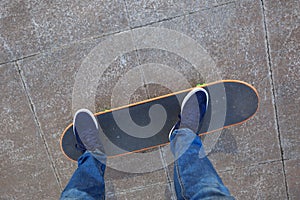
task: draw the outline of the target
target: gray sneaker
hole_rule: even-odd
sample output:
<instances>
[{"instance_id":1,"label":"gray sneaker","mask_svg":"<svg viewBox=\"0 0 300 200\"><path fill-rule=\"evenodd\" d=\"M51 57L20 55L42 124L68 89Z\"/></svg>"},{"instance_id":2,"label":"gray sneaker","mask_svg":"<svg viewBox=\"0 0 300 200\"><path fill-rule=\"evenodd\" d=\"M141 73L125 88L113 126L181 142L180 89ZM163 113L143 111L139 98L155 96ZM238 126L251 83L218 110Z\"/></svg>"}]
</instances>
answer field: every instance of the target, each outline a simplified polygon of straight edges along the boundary
<instances>
[{"instance_id":1,"label":"gray sneaker","mask_svg":"<svg viewBox=\"0 0 300 200\"><path fill-rule=\"evenodd\" d=\"M75 135L77 143L76 146L77 150L78 149L83 153L87 150L91 152L99 151L104 153L104 149L100 138L99 125L97 120L91 111L90 111L86 109L80 109L75 113L73 123L73 131Z\"/></svg>"},{"instance_id":2,"label":"gray sneaker","mask_svg":"<svg viewBox=\"0 0 300 200\"><path fill-rule=\"evenodd\" d=\"M174 125L169 134L169 141L171 137L171 135L175 129L184 128L188 128L192 130L195 134L197 134L199 129L199 125L205 114L207 109L209 98L208 94L206 90L202 88L195 88L187 94L182 103L181 108L181 113L180 113L178 122Z\"/></svg>"}]
</instances>

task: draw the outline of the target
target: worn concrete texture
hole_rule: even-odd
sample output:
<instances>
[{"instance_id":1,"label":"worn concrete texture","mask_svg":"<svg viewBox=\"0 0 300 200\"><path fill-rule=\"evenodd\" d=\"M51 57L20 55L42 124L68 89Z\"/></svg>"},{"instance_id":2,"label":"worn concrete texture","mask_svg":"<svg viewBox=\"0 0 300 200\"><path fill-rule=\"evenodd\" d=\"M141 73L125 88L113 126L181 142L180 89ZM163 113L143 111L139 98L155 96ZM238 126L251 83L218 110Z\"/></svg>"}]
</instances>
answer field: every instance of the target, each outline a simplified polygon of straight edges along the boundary
<instances>
[{"instance_id":1,"label":"worn concrete texture","mask_svg":"<svg viewBox=\"0 0 300 200\"><path fill-rule=\"evenodd\" d=\"M184 89L200 83L226 79L237 79L245 81L257 88L260 98L260 108L255 117L243 124L222 131L215 144L209 151L209 157L226 185L237 199L300 199L300 171L299 164L300 156L300 116L298 106L300 102L300 4L298 0L231 0L145 1L130 0L104 1L63 1L5 0L0 2L0 64L1 100L0 104L1 152L1 188L0 199L57 199L78 165L64 157L60 150L60 136L67 125L72 121L72 117L77 108L86 107L95 112L120 106ZM109 159L105 177L107 199L176 199L173 181L173 167L171 154L168 147L160 147L150 151L146 151L140 154ZM210 140L209 136L202 138L204 142Z\"/></svg>"}]
</instances>

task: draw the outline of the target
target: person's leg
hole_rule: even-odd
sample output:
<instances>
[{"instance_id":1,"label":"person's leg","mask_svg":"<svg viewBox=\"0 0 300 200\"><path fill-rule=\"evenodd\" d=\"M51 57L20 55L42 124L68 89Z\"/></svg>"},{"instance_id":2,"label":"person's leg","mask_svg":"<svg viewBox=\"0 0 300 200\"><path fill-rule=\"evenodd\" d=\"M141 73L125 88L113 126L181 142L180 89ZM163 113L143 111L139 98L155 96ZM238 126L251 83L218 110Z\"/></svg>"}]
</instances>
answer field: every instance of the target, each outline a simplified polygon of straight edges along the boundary
<instances>
[{"instance_id":1,"label":"person's leg","mask_svg":"<svg viewBox=\"0 0 300 200\"><path fill-rule=\"evenodd\" d=\"M182 103L181 108L181 112L179 116L179 121L174 126L170 132L169 137L171 150L175 157L174 166L174 182L177 198L180 199L232 199L228 190L224 185L208 158L206 156L200 138L197 134L200 128L201 121L203 119L207 109L209 100L209 96L207 91L201 88L196 88L187 94Z\"/></svg>"},{"instance_id":2,"label":"person's leg","mask_svg":"<svg viewBox=\"0 0 300 200\"><path fill-rule=\"evenodd\" d=\"M81 109L76 112L74 118L73 125L73 129L74 135L76 139L76 148L84 154L78 159L78 168L74 173L68 184L64 190L61 195L61 199L105 199L105 192L104 173L106 165L106 155L101 141L100 132L100 128L96 118L89 110L85 109Z\"/></svg>"},{"instance_id":3,"label":"person's leg","mask_svg":"<svg viewBox=\"0 0 300 200\"><path fill-rule=\"evenodd\" d=\"M177 197L179 200L184 199L234 199L230 194L229 190L225 187L221 179L218 175L212 164L206 156L201 141L200 137L195 134L194 132L187 128L174 130L174 131L170 138L171 146L171 150L175 157L174 168L174 183Z\"/></svg>"},{"instance_id":4,"label":"person's leg","mask_svg":"<svg viewBox=\"0 0 300 200\"><path fill-rule=\"evenodd\" d=\"M78 167L64 190L61 195L61 200L72 199L84 199L88 200L93 199L105 199L105 186L104 179L105 163L101 163L97 158L98 157L89 152L87 150L78 160Z\"/></svg>"}]
</instances>

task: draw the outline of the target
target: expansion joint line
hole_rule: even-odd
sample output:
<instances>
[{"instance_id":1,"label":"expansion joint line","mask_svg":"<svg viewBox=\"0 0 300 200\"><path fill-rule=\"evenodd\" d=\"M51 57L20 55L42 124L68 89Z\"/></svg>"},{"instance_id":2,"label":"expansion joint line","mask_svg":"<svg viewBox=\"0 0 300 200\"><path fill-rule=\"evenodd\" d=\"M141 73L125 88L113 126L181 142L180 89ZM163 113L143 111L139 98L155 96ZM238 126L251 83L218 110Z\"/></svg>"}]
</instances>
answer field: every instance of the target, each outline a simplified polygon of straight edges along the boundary
<instances>
[{"instance_id":1,"label":"expansion joint line","mask_svg":"<svg viewBox=\"0 0 300 200\"><path fill-rule=\"evenodd\" d=\"M32 99L29 93L27 84L26 83L25 79L22 73L22 71L17 61L15 63L16 69L18 73L22 83L23 88L29 104L30 105L30 109L33 115L35 124L38 128L38 132L39 132L44 145L46 150L47 155L50 161L51 165L53 171L57 182L61 190L62 190L62 186L58 173L57 169L55 167L54 161L50 153L50 150L48 145L46 141L46 138L43 132L39 121L37 116L35 107Z\"/></svg>"},{"instance_id":2,"label":"expansion joint line","mask_svg":"<svg viewBox=\"0 0 300 200\"><path fill-rule=\"evenodd\" d=\"M276 102L276 97L275 92L276 94L275 85L273 74L273 69L271 59L270 45L269 38L268 29L266 19L266 11L265 4L264 0L261 0L262 11L264 31L265 32L266 50L268 67L270 75L271 90L272 96L272 102L274 106L275 114L275 120L276 128L278 136L279 143L281 154L281 159L283 167L284 182L285 184L287 199L290 199L288 191L288 186L286 177L285 164L284 153L282 145L281 131L280 130L279 123L278 110Z\"/></svg>"}]
</instances>

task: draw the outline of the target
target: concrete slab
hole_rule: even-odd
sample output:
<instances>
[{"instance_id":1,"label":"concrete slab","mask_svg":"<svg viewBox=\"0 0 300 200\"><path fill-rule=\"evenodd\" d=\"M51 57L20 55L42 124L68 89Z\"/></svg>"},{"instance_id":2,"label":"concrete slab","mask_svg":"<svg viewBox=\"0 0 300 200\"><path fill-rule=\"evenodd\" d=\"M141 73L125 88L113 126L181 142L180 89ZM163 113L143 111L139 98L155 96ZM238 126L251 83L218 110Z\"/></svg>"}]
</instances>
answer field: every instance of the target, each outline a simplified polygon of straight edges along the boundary
<instances>
[{"instance_id":1,"label":"concrete slab","mask_svg":"<svg viewBox=\"0 0 300 200\"><path fill-rule=\"evenodd\" d=\"M268 33L269 52L270 60L270 65L273 75L273 84L274 90L278 124L283 154L284 159L292 159L290 160L285 160L286 180L290 199L298 199L300 195L299 192L300 173L299 169L300 149L300 136L299 138L300 127L299 110L298 106L300 102L300 83L300 75L300 25L299 27L300 20L299 18L300 2L295 0L284 3L280 1L265 1L265 8L266 26Z\"/></svg>"},{"instance_id":2,"label":"concrete slab","mask_svg":"<svg viewBox=\"0 0 300 200\"><path fill-rule=\"evenodd\" d=\"M299 23L300 5L299 1L290 1L286 3L279 1L266 1L265 3L266 11L265 11L268 34L269 42L271 65L271 69L273 73L273 79L276 105L277 109L278 122L284 158L287 159L300 159L300 138L299 136L300 128L299 110L298 106L300 103L300 76L299 78L300 70L300 28Z\"/></svg>"},{"instance_id":3,"label":"concrete slab","mask_svg":"<svg viewBox=\"0 0 300 200\"><path fill-rule=\"evenodd\" d=\"M53 157L62 185L65 186L76 167L76 164L69 161L64 157L60 151L59 142L60 136L65 127L72 121L72 103L74 103L72 92L76 77L76 73L80 67L82 62L86 55L99 41L92 40L92 41L73 45L53 52L26 59L19 63L26 83L28 87L29 94L32 98L36 110L37 116L44 134L47 142L50 147L50 152ZM112 95L114 88L120 80L134 65L129 64L135 62L131 54L124 57L117 58L104 72L103 75L99 80L97 89L97 95L94 108L99 109L103 109L107 107L111 107L111 102L115 96ZM128 94L130 103L147 98L144 87L138 87L132 94ZM121 184L123 182L108 178L108 182L121 183L118 187L114 185L119 191L122 186L133 187L137 184L133 180L132 184ZM125 80L127 79L122 79L121 87L132 83ZM152 176L163 177L162 172ZM141 179L146 179L150 175L141 176ZM135 79L142 80L142 77L135 76ZM88 108L91 105L81 105ZM125 173L124 177L129 179ZM131 73L138 73L138 70ZM128 63L125 66L124 62ZM142 82L137 83L142 85ZM120 101L120 104L125 102Z\"/></svg>"},{"instance_id":4,"label":"concrete slab","mask_svg":"<svg viewBox=\"0 0 300 200\"><path fill-rule=\"evenodd\" d=\"M59 48L63 45L78 41L95 37L99 37L124 30L129 29L125 5L124 1L120 0L116 1L103 1L99 2L95 1L66 1L62 2L58 1L44 1L38 2L30 0L28 1L21 1L17 0L13 1L6 0L1 2L0 25L0 40L1 44L0 49L0 63L4 63L13 60L18 59L53 48Z\"/></svg>"},{"instance_id":5,"label":"concrete slab","mask_svg":"<svg viewBox=\"0 0 300 200\"><path fill-rule=\"evenodd\" d=\"M124 156L111 158L107 160L107 169L105 173L105 178L107 186L106 191L107 196L118 194L126 193L130 191L138 190L142 188L158 184L167 184L167 178L162 160L161 159L161 154L159 149L154 149L152 150L147 150L140 153L129 154Z\"/></svg>"},{"instance_id":6,"label":"concrete slab","mask_svg":"<svg viewBox=\"0 0 300 200\"><path fill-rule=\"evenodd\" d=\"M1 162L0 166L1 170L1 186L0 199L56 199L59 197L60 187L54 172L52 164L46 151L44 142L36 123L27 97L21 80L17 70L13 64L7 64L0 67L0 79L1 91L0 95L1 99L0 112L1 120L0 122L1 132L0 136Z\"/></svg>"},{"instance_id":7,"label":"concrete slab","mask_svg":"<svg viewBox=\"0 0 300 200\"><path fill-rule=\"evenodd\" d=\"M73 42L93 37L98 37L107 34L109 34L123 30L128 29L128 23L124 1L120 0L114 1L104 0L106 1L66 1L62 2L58 1L42 1L44 2L29 1L28 6L30 10L33 22L34 22L39 41L39 45L47 49L50 47L57 47Z\"/></svg>"},{"instance_id":8,"label":"concrete slab","mask_svg":"<svg viewBox=\"0 0 300 200\"><path fill-rule=\"evenodd\" d=\"M178 2L176 1L135 1L137 0L132 1L126 0L126 5L131 27L137 27L164 20L193 12L204 9L208 9L212 7L230 2L229 0L211 1L202 0Z\"/></svg>"},{"instance_id":9,"label":"concrete slab","mask_svg":"<svg viewBox=\"0 0 300 200\"><path fill-rule=\"evenodd\" d=\"M50 53L42 54L38 56L19 61L18 63L20 67L22 75L27 86L28 92L32 99L37 116L39 122L43 133L48 144L50 153L54 160L54 164L57 169L62 185L65 185L72 174L76 167L76 164L71 162L64 157L60 150L59 142L61 133L67 125L72 122L72 92L76 70L77 70L81 63L82 59L94 45L90 43L86 44L81 43L80 45L76 45Z\"/></svg>"},{"instance_id":10,"label":"concrete slab","mask_svg":"<svg viewBox=\"0 0 300 200\"><path fill-rule=\"evenodd\" d=\"M76 164L69 161L61 153L59 147L59 136L72 119L73 107L85 105L91 109L97 111L146 99L190 87L198 83L209 82L221 79L239 79L250 83L257 88L261 98L259 111L256 116L245 124L203 138L211 160L234 195L239 199L255 198L264 199L299 199L299 138L295 133L299 132L299 123L297 109L299 102L299 35L299 2L295 0L286 2L265 0L261 1L231 1L227 0L174 2L170 1L108 1L94 2L80 1L48 2L5 0L0 2L0 36L1 106L0 113L3 119L0 126L3 131L1 149L2 164L1 199L48 199L57 199L60 193L60 186L64 187L76 168ZM175 199L172 184L173 174L168 149L161 148L161 152L151 158L125 159L113 162L114 166L136 167L141 163L146 164L146 169L153 169L159 165L159 169L142 174L134 174L108 167L106 177L107 199ZM92 69L101 68L103 63L111 59L99 81L92 75L98 72L92 70L86 75L94 78L79 81L77 76L81 65L90 51L101 42L108 38L102 35L118 36L119 40L116 44L110 45L114 38L107 42L105 48L99 48L88 63L92 65ZM18 60L19 68L37 117L33 117L20 77L13 64L2 64L25 57L29 58ZM81 95L72 96L74 85L83 85L87 82L96 82L97 87L80 90ZM177 31L177 39L162 30L155 36L155 31L142 32L143 28L165 28ZM154 48L169 43L173 44L174 49ZM53 159L53 165L57 172L57 178L53 173L49 159ZM102 63L96 63L104 51L108 56L100 59ZM89 93L95 94L94 98L83 98ZM137 40L132 46L131 33ZM134 52L133 47L145 47ZM41 129L36 128L36 119ZM48 146L48 156L44 146Z\"/></svg>"},{"instance_id":11,"label":"concrete slab","mask_svg":"<svg viewBox=\"0 0 300 200\"><path fill-rule=\"evenodd\" d=\"M36 53L38 52L40 48L37 42L37 37L34 25L31 20L30 12L25 1L15 1L5 0L0 3L1 8L0 13L0 63L3 63Z\"/></svg>"},{"instance_id":12,"label":"concrete slab","mask_svg":"<svg viewBox=\"0 0 300 200\"><path fill-rule=\"evenodd\" d=\"M125 193L116 194L115 196L111 196L106 199L108 199L115 200L113 199L124 200L129 199L138 200L142 198L143 199L155 199L159 200L172 199L172 194L171 194L169 186L166 184L157 184L153 185L150 185L152 186L138 188L134 190L129 191Z\"/></svg>"},{"instance_id":13,"label":"concrete slab","mask_svg":"<svg viewBox=\"0 0 300 200\"><path fill-rule=\"evenodd\" d=\"M280 149L273 106L269 71L267 63L267 55L265 51L265 37L263 27L263 18L261 6L259 2L241 1L215 7L209 10L204 10L196 13L155 24L148 26L154 28L153 33L149 33L149 37L155 34L156 29L165 28L177 31L184 34L206 50L207 54L201 54L211 57L213 64L209 63L211 68L206 67L198 63L198 65L191 65L191 61L181 61L188 58L168 53L163 49L153 49L139 50L138 53L141 64L149 62L154 63L163 63L169 67L173 73L166 74L165 67L153 77L158 80L170 79L175 73L179 73L188 84L182 82L175 78L173 82L168 82L171 88L183 89L189 87L185 85L194 85L198 83L215 81L221 79L237 79L245 81L256 87L260 96L260 107L256 116L245 124L230 128L225 133L209 135L203 140L210 141L210 158L219 170L231 169L237 167L247 166L251 164L281 159ZM187 55L195 53L189 48L194 43L189 43L182 55ZM144 70L145 77L151 72L151 66ZM145 43L146 39L142 40L143 36L138 42ZM176 40L176 45L180 46L180 40ZM164 81L155 83L163 86ZM211 136L215 142L208 140ZM169 38L175 36L170 34ZM191 57L192 62L195 58ZM175 52L180 50L174 49ZM160 94L156 90L155 93ZM145 44L149 46L152 44Z\"/></svg>"},{"instance_id":14,"label":"concrete slab","mask_svg":"<svg viewBox=\"0 0 300 200\"><path fill-rule=\"evenodd\" d=\"M111 169L113 168L107 168L105 178L106 182L106 196L115 195L115 194L124 193L140 188L142 188L157 184L166 184L166 177L164 174L164 170L160 170L153 172L149 173L141 174L128 173L115 170Z\"/></svg>"},{"instance_id":15,"label":"concrete slab","mask_svg":"<svg viewBox=\"0 0 300 200\"><path fill-rule=\"evenodd\" d=\"M145 91L144 84L142 74L140 70L136 68L138 65L138 60L136 52L132 51L122 55L117 59L113 61L109 67L105 69L101 78L101 81L98 82L96 96L96 108L98 111L108 109L115 108L120 106L124 106L129 104L147 99L146 89Z\"/></svg>"},{"instance_id":16,"label":"concrete slab","mask_svg":"<svg viewBox=\"0 0 300 200\"><path fill-rule=\"evenodd\" d=\"M219 175L222 179L224 183L229 189L232 195L237 199L287 199L287 194L285 184L285 178L281 160L267 163L260 164L256 164L240 168L235 168L228 170L224 171L220 169L215 165L217 171ZM174 177L174 165L172 164L168 166L168 177L170 180L171 190L175 195L175 191L173 183ZM290 181L293 185L290 191L293 195L297 197L297 185L298 183L296 178L289 176ZM290 163L293 167L289 170L291 176L292 173L295 177L297 167L295 167L295 163Z\"/></svg>"},{"instance_id":17,"label":"concrete slab","mask_svg":"<svg viewBox=\"0 0 300 200\"><path fill-rule=\"evenodd\" d=\"M234 197L237 199L287 199L286 188L285 189L283 170L281 161L276 161L274 162L268 163L241 168L223 172L220 172L220 175L224 183L229 189Z\"/></svg>"},{"instance_id":18,"label":"concrete slab","mask_svg":"<svg viewBox=\"0 0 300 200\"><path fill-rule=\"evenodd\" d=\"M167 51L162 49L142 49L137 51L140 65L143 66L142 69L145 78L145 83L147 87L149 96L150 98L156 97L178 91L193 87L200 83L204 83L205 81L201 73L194 68L189 61L179 56L172 52Z\"/></svg>"},{"instance_id":19,"label":"concrete slab","mask_svg":"<svg viewBox=\"0 0 300 200\"><path fill-rule=\"evenodd\" d=\"M300 184L300 162L297 158L297 160L285 160L285 167L286 179L288 187L288 194L290 199L298 199L300 195L300 190L299 192Z\"/></svg>"}]
</instances>

